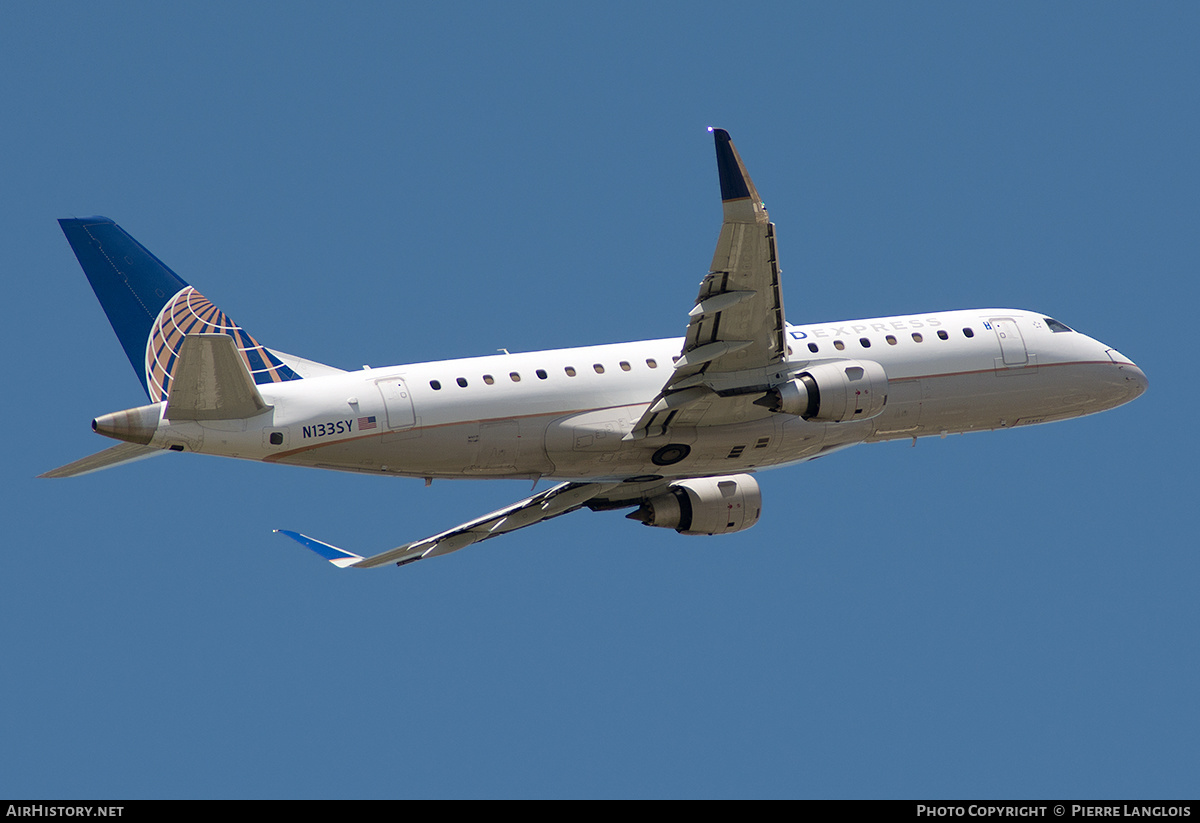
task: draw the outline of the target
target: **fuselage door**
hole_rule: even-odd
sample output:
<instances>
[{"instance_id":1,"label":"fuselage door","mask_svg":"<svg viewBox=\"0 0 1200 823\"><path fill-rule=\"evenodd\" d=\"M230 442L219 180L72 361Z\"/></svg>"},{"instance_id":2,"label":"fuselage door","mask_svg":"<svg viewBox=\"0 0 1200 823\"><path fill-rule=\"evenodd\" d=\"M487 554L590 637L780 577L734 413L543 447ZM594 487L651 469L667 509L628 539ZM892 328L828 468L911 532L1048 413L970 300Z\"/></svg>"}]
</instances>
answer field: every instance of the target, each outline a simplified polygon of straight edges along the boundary
<instances>
[{"instance_id":1,"label":"fuselage door","mask_svg":"<svg viewBox=\"0 0 1200 823\"><path fill-rule=\"evenodd\" d=\"M410 392L402 376L379 381L376 384L383 398L386 409L388 427L392 430L409 428L415 425L415 415Z\"/></svg>"},{"instance_id":2,"label":"fuselage door","mask_svg":"<svg viewBox=\"0 0 1200 823\"><path fill-rule=\"evenodd\" d=\"M1028 354L1022 337L1016 322L1011 318L990 318L987 322L994 331L999 341L1001 349L1003 366L1014 366L1025 365L1028 361Z\"/></svg>"}]
</instances>

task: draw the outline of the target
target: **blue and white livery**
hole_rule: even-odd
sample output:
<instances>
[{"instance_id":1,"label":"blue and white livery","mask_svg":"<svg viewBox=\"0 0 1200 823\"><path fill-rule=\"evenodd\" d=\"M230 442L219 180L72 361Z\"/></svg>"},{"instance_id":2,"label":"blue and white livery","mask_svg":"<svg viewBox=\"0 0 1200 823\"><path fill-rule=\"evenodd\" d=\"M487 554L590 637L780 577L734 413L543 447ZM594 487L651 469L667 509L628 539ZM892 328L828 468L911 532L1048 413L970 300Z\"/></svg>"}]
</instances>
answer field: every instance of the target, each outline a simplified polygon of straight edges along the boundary
<instances>
[{"instance_id":1,"label":"blue and white livery","mask_svg":"<svg viewBox=\"0 0 1200 823\"><path fill-rule=\"evenodd\" d=\"M523 500L435 535L366 558L293 531L280 531L341 568L401 565L452 551L586 507L593 510L630 509L629 519L691 535L716 535L750 528L762 514L757 470L802 462L860 443L1016 427L1092 414L1132 401L1148 387L1144 373L1123 354L1036 311L989 308L794 326L785 320L775 229L727 132L714 129L724 219L711 266L701 282L683 337L345 371L265 347L107 217L59 221L151 402L94 419L93 430L124 442L42 476L75 476L173 450L346 471L423 478L546 478L560 482Z\"/></svg>"}]
</instances>

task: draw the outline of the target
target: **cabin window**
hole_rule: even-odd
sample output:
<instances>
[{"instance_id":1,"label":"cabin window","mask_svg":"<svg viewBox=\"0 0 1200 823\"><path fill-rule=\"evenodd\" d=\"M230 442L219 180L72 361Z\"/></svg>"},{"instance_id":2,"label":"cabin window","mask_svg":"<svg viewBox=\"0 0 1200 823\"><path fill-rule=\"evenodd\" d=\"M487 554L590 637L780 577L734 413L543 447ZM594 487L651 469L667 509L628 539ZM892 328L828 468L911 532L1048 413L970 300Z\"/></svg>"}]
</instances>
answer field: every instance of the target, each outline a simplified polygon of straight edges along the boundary
<instances>
[{"instance_id":1,"label":"cabin window","mask_svg":"<svg viewBox=\"0 0 1200 823\"><path fill-rule=\"evenodd\" d=\"M872 345L869 339L865 337L861 337L859 342L863 348L868 348Z\"/></svg>"},{"instance_id":2,"label":"cabin window","mask_svg":"<svg viewBox=\"0 0 1200 823\"><path fill-rule=\"evenodd\" d=\"M656 360L652 359L646 359L646 363L649 368L653 369L657 368L657 364Z\"/></svg>"},{"instance_id":3,"label":"cabin window","mask_svg":"<svg viewBox=\"0 0 1200 823\"><path fill-rule=\"evenodd\" d=\"M915 342L919 343L923 341L923 336L919 333L913 333L912 338Z\"/></svg>"},{"instance_id":4,"label":"cabin window","mask_svg":"<svg viewBox=\"0 0 1200 823\"><path fill-rule=\"evenodd\" d=\"M495 381L493 376L489 374L485 374L482 378L485 384L489 385L493 385Z\"/></svg>"},{"instance_id":5,"label":"cabin window","mask_svg":"<svg viewBox=\"0 0 1200 823\"><path fill-rule=\"evenodd\" d=\"M593 365L593 368L597 374L604 374L605 370L603 365L597 363Z\"/></svg>"},{"instance_id":6,"label":"cabin window","mask_svg":"<svg viewBox=\"0 0 1200 823\"><path fill-rule=\"evenodd\" d=\"M631 365L626 361L621 361L619 365L622 370L627 372L631 370Z\"/></svg>"},{"instance_id":7,"label":"cabin window","mask_svg":"<svg viewBox=\"0 0 1200 823\"><path fill-rule=\"evenodd\" d=\"M891 335L887 335L885 339L888 344L893 346L897 344L897 339Z\"/></svg>"},{"instance_id":8,"label":"cabin window","mask_svg":"<svg viewBox=\"0 0 1200 823\"><path fill-rule=\"evenodd\" d=\"M521 376L516 372L511 372L509 376L512 382L516 383L521 381Z\"/></svg>"},{"instance_id":9,"label":"cabin window","mask_svg":"<svg viewBox=\"0 0 1200 823\"><path fill-rule=\"evenodd\" d=\"M808 349L813 353L817 353L819 350L819 346L815 342L811 342L807 344Z\"/></svg>"},{"instance_id":10,"label":"cabin window","mask_svg":"<svg viewBox=\"0 0 1200 823\"><path fill-rule=\"evenodd\" d=\"M834 340L834 347L839 351L845 350L845 345L843 341L839 340Z\"/></svg>"},{"instance_id":11,"label":"cabin window","mask_svg":"<svg viewBox=\"0 0 1200 823\"><path fill-rule=\"evenodd\" d=\"M548 376L547 372L543 369L538 369L535 373L539 379L545 380Z\"/></svg>"},{"instance_id":12,"label":"cabin window","mask_svg":"<svg viewBox=\"0 0 1200 823\"><path fill-rule=\"evenodd\" d=\"M948 340L949 334L944 330L939 330L936 335L942 340Z\"/></svg>"},{"instance_id":13,"label":"cabin window","mask_svg":"<svg viewBox=\"0 0 1200 823\"><path fill-rule=\"evenodd\" d=\"M439 380L431 380L430 385L433 390L440 390L442 387Z\"/></svg>"},{"instance_id":14,"label":"cabin window","mask_svg":"<svg viewBox=\"0 0 1200 823\"><path fill-rule=\"evenodd\" d=\"M577 373L575 368L570 366L566 366L564 370L566 375L572 377L576 376Z\"/></svg>"},{"instance_id":15,"label":"cabin window","mask_svg":"<svg viewBox=\"0 0 1200 823\"><path fill-rule=\"evenodd\" d=\"M962 329L964 336L968 338L974 338L974 330L968 327Z\"/></svg>"},{"instance_id":16,"label":"cabin window","mask_svg":"<svg viewBox=\"0 0 1200 823\"><path fill-rule=\"evenodd\" d=\"M460 377L455 380L459 386L464 388L468 386L468 382L465 377Z\"/></svg>"}]
</instances>

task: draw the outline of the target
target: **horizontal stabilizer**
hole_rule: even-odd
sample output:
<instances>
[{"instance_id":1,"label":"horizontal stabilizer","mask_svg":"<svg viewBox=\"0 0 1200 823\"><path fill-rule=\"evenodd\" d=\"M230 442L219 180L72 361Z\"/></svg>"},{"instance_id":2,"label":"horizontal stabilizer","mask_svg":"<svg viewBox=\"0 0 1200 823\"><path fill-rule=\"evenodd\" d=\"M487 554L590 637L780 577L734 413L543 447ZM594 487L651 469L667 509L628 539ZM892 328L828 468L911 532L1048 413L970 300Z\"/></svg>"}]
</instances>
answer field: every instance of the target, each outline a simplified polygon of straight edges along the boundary
<instances>
[{"instance_id":1,"label":"horizontal stabilizer","mask_svg":"<svg viewBox=\"0 0 1200 823\"><path fill-rule=\"evenodd\" d=\"M166 453L165 450L135 443L122 443L105 450L44 473L37 477L42 478L59 478L80 476L127 463Z\"/></svg>"},{"instance_id":2,"label":"horizontal stabilizer","mask_svg":"<svg viewBox=\"0 0 1200 823\"><path fill-rule=\"evenodd\" d=\"M258 390L231 336L219 333L188 335L183 341L167 399L166 418L173 420L243 419L255 416L269 409Z\"/></svg>"}]
</instances>

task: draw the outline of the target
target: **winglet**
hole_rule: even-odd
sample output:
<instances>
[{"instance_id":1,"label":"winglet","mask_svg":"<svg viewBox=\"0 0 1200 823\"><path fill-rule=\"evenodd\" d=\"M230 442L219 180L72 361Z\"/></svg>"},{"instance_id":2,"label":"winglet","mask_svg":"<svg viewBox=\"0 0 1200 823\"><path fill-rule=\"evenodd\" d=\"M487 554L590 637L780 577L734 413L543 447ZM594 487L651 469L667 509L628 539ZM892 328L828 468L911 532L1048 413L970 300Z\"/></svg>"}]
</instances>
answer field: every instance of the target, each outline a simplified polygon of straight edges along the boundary
<instances>
[{"instance_id":1,"label":"winglet","mask_svg":"<svg viewBox=\"0 0 1200 823\"><path fill-rule=\"evenodd\" d=\"M709 127L714 136L722 201L727 208L740 201L749 201L755 213L762 210L762 204L756 189L727 131L723 129Z\"/></svg>"},{"instance_id":2,"label":"winglet","mask_svg":"<svg viewBox=\"0 0 1200 823\"><path fill-rule=\"evenodd\" d=\"M346 568L356 565L362 561L363 557L299 533L294 531L286 530L275 530L275 533L284 535L294 540L332 563L340 568Z\"/></svg>"},{"instance_id":3,"label":"winglet","mask_svg":"<svg viewBox=\"0 0 1200 823\"><path fill-rule=\"evenodd\" d=\"M728 132L722 129L712 128L712 132L714 136L722 201L728 201L752 197L748 182L748 178Z\"/></svg>"}]
</instances>

